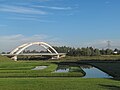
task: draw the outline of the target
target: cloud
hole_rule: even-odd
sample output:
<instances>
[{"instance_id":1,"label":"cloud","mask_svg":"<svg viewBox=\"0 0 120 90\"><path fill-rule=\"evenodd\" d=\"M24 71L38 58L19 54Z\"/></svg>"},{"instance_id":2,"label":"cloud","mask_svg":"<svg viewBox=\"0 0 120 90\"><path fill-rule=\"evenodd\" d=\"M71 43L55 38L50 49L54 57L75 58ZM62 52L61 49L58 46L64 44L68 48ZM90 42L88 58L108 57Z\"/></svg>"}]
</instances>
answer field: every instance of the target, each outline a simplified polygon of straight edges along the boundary
<instances>
[{"instance_id":1,"label":"cloud","mask_svg":"<svg viewBox=\"0 0 120 90\"><path fill-rule=\"evenodd\" d=\"M10 17L6 19L17 20L30 21L36 21L46 23L56 22L55 21L49 20L43 20L39 18L35 17Z\"/></svg>"},{"instance_id":2,"label":"cloud","mask_svg":"<svg viewBox=\"0 0 120 90\"><path fill-rule=\"evenodd\" d=\"M78 44L80 43L68 41L65 41L65 39L62 39L46 35L42 34L38 35L27 36L20 34L16 34L18 35L12 35L0 36L0 52L4 52L3 51L7 52L12 50L18 46L24 44L24 43L35 42L39 41L46 42L54 46L63 46L67 45L65 46L76 47L85 47L89 46L87 47L93 46L91 47L102 49L106 49L107 47L107 41L109 40L100 40L92 41L81 43L81 45ZM119 48L120 50L120 40L116 40L118 39L114 40L110 40L111 42L111 47L112 49Z\"/></svg>"},{"instance_id":3,"label":"cloud","mask_svg":"<svg viewBox=\"0 0 120 90\"><path fill-rule=\"evenodd\" d=\"M43 34L39 35L25 36L21 34L17 34L17 35L2 36L0 36L0 52L4 52L3 51L7 52L12 50L18 46L24 44L25 43L34 42L41 41L46 42L52 45L60 45L59 40L58 38L53 37L45 35L41 35Z\"/></svg>"},{"instance_id":4,"label":"cloud","mask_svg":"<svg viewBox=\"0 0 120 90\"><path fill-rule=\"evenodd\" d=\"M63 1L61 0L11 0L11 2L24 2L22 3L27 2L50 2L53 1L51 2L59 1ZM0 0L1 1L8 1L9 3L9 0Z\"/></svg>"},{"instance_id":5,"label":"cloud","mask_svg":"<svg viewBox=\"0 0 120 90\"><path fill-rule=\"evenodd\" d=\"M106 1L105 4L107 6L111 6L111 1Z\"/></svg>"},{"instance_id":6,"label":"cloud","mask_svg":"<svg viewBox=\"0 0 120 90\"><path fill-rule=\"evenodd\" d=\"M42 15L49 14L47 12L33 8L20 6L13 6L7 5L4 5L0 6L0 11L5 12L15 13L24 14L38 14Z\"/></svg>"},{"instance_id":7,"label":"cloud","mask_svg":"<svg viewBox=\"0 0 120 90\"><path fill-rule=\"evenodd\" d=\"M98 40L85 43L84 42L84 46L91 46L95 48L103 49L107 49L108 47L108 41L110 41L110 48L112 49L119 48L120 50L120 45L119 47L120 43L120 40L114 39L110 39L112 40Z\"/></svg>"},{"instance_id":8,"label":"cloud","mask_svg":"<svg viewBox=\"0 0 120 90\"><path fill-rule=\"evenodd\" d=\"M110 4L110 1L106 1L105 4Z\"/></svg>"},{"instance_id":9,"label":"cloud","mask_svg":"<svg viewBox=\"0 0 120 90\"><path fill-rule=\"evenodd\" d=\"M38 5L40 6L32 6L34 7L43 8L56 10L71 10L73 8L69 7L60 7L48 6L42 6Z\"/></svg>"}]
</instances>

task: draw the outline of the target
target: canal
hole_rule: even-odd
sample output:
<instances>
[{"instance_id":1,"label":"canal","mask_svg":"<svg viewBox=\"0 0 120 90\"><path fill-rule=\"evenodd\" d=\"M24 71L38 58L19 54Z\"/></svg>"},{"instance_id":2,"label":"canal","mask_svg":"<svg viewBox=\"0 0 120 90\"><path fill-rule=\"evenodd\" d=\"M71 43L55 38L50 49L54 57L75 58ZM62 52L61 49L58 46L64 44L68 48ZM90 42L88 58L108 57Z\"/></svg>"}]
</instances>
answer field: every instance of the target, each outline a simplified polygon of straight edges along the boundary
<instances>
[{"instance_id":1,"label":"canal","mask_svg":"<svg viewBox=\"0 0 120 90\"><path fill-rule=\"evenodd\" d=\"M111 76L106 73L102 71L97 68L90 65L80 64L82 65L77 66L79 65L75 66L74 64L74 66L64 65L59 65L55 72L58 73L67 73L71 71L71 67L76 67L78 69L78 68L82 69L85 73L85 76L81 77L84 78L112 78L112 76ZM74 68L73 72L75 70ZM80 71L78 71L78 72L79 72Z\"/></svg>"}]
</instances>

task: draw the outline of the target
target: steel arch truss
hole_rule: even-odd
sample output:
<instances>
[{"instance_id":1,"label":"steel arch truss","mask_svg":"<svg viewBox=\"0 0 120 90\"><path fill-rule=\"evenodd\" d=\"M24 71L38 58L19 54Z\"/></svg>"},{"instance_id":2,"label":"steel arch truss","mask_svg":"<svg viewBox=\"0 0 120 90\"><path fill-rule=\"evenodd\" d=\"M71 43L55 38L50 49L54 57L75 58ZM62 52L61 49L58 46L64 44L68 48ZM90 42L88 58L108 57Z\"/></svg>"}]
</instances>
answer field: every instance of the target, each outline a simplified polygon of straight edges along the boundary
<instances>
[{"instance_id":1,"label":"steel arch truss","mask_svg":"<svg viewBox=\"0 0 120 90\"><path fill-rule=\"evenodd\" d=\"M33 42L31 43L26 43L22 45L19 46L12 51L11 50L10 54L14 54L15 56L12 58L15 60L17 60L17 55L18 55L27 48L33 45L39 45L46 49L48 52L52 54L53 53L55 53L58 59L59 57L59 55L57 51L50 45L44 42Z\"/></svg>"}]
</instances>

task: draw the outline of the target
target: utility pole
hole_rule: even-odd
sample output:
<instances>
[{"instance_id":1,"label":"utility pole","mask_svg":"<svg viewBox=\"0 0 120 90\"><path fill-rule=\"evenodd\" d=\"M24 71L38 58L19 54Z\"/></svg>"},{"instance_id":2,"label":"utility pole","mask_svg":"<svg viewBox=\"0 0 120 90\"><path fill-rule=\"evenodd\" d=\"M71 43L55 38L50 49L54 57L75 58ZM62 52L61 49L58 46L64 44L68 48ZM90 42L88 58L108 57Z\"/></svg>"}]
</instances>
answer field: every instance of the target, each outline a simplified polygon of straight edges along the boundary
<instances>
[{"instance_id":1,"label":"utility pole","mask_svg":"<svg viewBox=\"0 0 120 90\"><path fill-rule=\"evenodd\" d=\"M107 41L107 48L110 49L111 45L111 41Z\"/></svg>"}]
</instances>

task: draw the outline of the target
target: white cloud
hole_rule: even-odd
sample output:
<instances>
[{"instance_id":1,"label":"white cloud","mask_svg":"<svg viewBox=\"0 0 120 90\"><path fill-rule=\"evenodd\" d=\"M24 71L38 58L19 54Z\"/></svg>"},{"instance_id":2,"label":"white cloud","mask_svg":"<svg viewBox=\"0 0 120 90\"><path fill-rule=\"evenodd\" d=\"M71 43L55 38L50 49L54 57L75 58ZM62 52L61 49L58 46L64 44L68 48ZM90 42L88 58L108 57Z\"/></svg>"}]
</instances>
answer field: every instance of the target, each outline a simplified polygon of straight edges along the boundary
<instances>
[{"instance_id":1,"label":"white cloud","mask_svg":"<svg viewBox=\"0 0 120 90\"><path fill-rule=\"evenodd\" d=\"M36 21L46 23L56 22L54 21L50 20L52 21L48 20L43 20L39 18L35 17L10 17L6 19L17 20L30 21Z\"/></svg>"},{"instance_id":2,"label":"white cloud","mask_svg":"<svg viewBox=\"0 0 120 90\"><path fill-rule=\"evenodd\" d=\"M38 14L43 15L47 14L47 12L33 8L26 7L18 6L13 6L7 5L3 5L0 7L0 11L5 12L17 13L24 14Z\"/></svg>"},{"instance_id":3,"label":"white cloud","mask_svg":"<svg viewBox=\"0 0 120 90\"><path fill-rule=\"evenodd\" d=\"M69 7L60 7L48 6L42 6L38 5L40 6L34 6L32 7L44 8L56 10L69 10L73 8Z\"/></svg>"},{"instance_id":4,"label":"white cloud","mask_svg":"<svg viewBox=\"0 0 120 90\"><path fill-rule=\"evenodd\" d=\"M106 1L105 4L110 4L110 1Z\"/></svg>"},{"instance_id":5,"label":"white cloud","mask_svg":"<svg viewBox=\"0 0 120 90\"><path fill-rule=\"evenodd\" d=\"M34 42L41 41L46 42L52 45L60 45L58 38L51 37L46 35L37 35L29 36L25 36L21 34L17 34L17 35L2 36L0 36L0 52L4 52L3 51L7 52L12 50L18 46L22 44L30 42Z\"/></svg>"},{"instance_id":6,"label":"white cloud","mask_svg":"<svg viewBox=\"0 0 120 90\"><path fill-rule=\"evenodd\" d=\"M120 40L116 39L109 40L105 39L107 40L99 40L93 41L86 43L84 43L84 46L91 46L95 48L104 49L108 48L108 41L110 41L110 48L112 49L119 48L120 50Z\"/></svg>"},{"instance_id":7,"label":"white cloud","mask_svg":"<svg viewBox=\"0 0 120 90\"><path fill-rule=\"evenodd\" d=\"M44 16L37 15L33 15L23 14L18 14L20 15L6 17L7 20L12 20L25 21L34 21L46 23L52 23L56 22L56 21L44 18ZM0 27L4 27L9 25L0 24Z\"/></svg>"}]
</instances>

